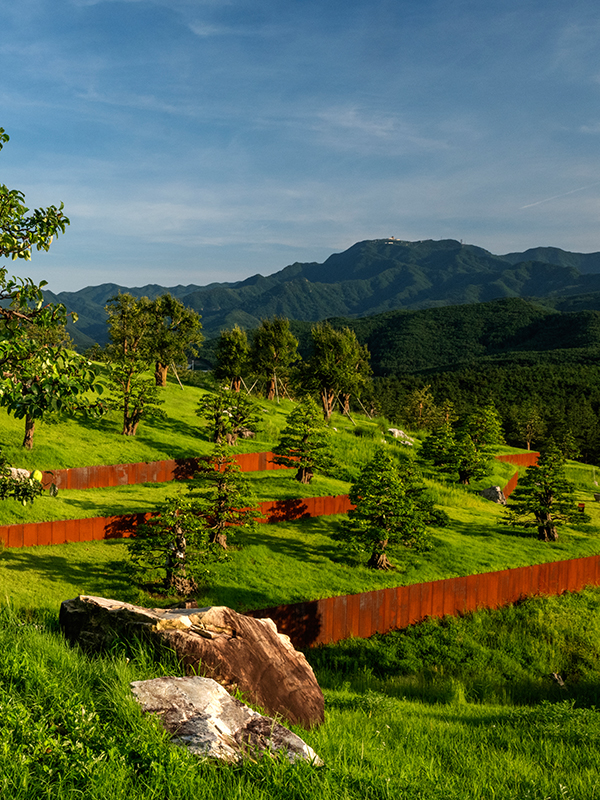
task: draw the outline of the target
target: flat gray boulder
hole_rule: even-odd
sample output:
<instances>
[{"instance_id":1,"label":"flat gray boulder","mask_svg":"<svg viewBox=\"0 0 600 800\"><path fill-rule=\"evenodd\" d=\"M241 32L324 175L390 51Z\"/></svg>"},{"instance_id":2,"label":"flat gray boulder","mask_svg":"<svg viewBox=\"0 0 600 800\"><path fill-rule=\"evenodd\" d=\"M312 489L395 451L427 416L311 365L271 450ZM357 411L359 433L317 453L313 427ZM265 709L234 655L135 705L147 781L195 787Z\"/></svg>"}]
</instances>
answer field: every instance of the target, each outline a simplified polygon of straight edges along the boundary
<instances>
[{"instance_id":1,"label":"flat gray boulder","mask_svg":"<svg viewBox=\"0 0 600 800\"><path fill-rule=\"evenodd\" d=\"M255 759L259 756L285 753L291 762L303 760L318 766L323 763L314 751L298 736L271 718L263 716L229 695L223 687L212 679L195 676L191 677L164 677L131 683L133 693L145 712L157 714L163 726L172 736L175 743L185 746L195 755L220 759L229 762L236 762L246 758Z\"/></svg>"},{"instance_id":2,"label":"flat gray boulder","mask_svg":"<svg viewBox=\"0 0 600 800\"><path fill-rule=\"evenodd\" d=\"M506 500L505 496L503 492L499 486L491 486L481 491L480 494L482 497L498 504L506 505Z\"/></svg>"},{"instance_id":3,"label":"flat gray boulder","mask_svg":"<svg viewBox=\"0 0 600 800\"><path fill-rule=\"evenodd\" d=\"M92 651L108 648L120 638L140 637L158 646L164 646L174 651L181 662L193 673L212 678L232 692L238 688L249 701L260 706L273 716L279 715L291 723L310 727L324 722L324 698L312 669L303 654L295 649L287 636L278 633L275 623L269 619L257 619L240 614L226 607L183 609L149 609L110 599L90 596L81 596L61 603L59 622L68 640Z\"/></svg>"}]
</instances>

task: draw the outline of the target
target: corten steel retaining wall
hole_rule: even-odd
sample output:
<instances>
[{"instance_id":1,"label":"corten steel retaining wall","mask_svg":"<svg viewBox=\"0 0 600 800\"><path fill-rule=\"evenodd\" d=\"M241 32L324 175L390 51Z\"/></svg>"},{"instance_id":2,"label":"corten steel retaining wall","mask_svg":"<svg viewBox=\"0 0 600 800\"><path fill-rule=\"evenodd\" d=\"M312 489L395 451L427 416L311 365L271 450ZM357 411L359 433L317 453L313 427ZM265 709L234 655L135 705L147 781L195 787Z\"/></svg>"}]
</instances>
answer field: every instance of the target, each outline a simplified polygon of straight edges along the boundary
<instances>
[{"instance_id":1,"label":"corten steel retaining wall","mask_svg":"<svg viewBox=\"0 0 600 800\"><path fill-rule=\"evenodd\" d=\"M494 456L497 460L513 464L517 466L529 467L536 464L540 453L535 451L529 451L531 452L516 454L509 454ZM510 497L517 485L519 476L518 470L512 477L503 489L503 493L506 498Z\"/></svg>"},{"instance_id":2,"label":"corten steel retaining wall","mask_svg":"<svg viewBox=\"0 0 600 800\"><path fill-rule=\"evenodd\" d=\"M81 490L144 483L159 483L179 479L190 479L197 470L199 460L194 457L153 462L144 462L131 464L103 465L48 471L43 472L42 484L46 489L53 483L60 489L74 489ZM285 469L285 467L272 463L273 453L267 452L237 454L233 456L243 472L259 471Z\"/></svg>"},{"instance_id":3,"label":"corten steel retaining wall","mask_svg":"<svg viewBox=\"0 0 600 800\"><path fill-rule=\"evenodd\" d=\"M0 526L0 541L7 547L20 547L127 537L134 531L136 526L149 518L149 514L138 513L129 515L70 520L58 520L50 522ZM59 488L94 488L148 482L161 482L191 477L196 469L196 459L182 459L167 461L70 469L48 473ZM259 503L260 522L272 523L345 513L353 507L347 495L319 497ZM272 452L237 454L236 459L244 471L255 471L284 468L271 462ZM518 464L528 466L536 462L539 452L532 453L498 456L499 460L514 463L512 459L518 459ZM516 485L518 478L517 472L504 489L505 496L509 496Z\"/></svg>"},{"instance_id":4,"label":"corten steel retaining wall","mask_svg":"<svg viewBox=\"0 0 600 800\"><path fill-rule=\"evenodd\" d=\"M103 465L48 471L43 472L42 484L46 490L53 483L60 489L74 489L81 490L133 484L166 482L177 479L190 479L197 469L198 460L194 458L186 458L153 462L145 462L129 464ZM272 462L273 452L234 454L235 460L244 472L287 469ZM518 466L529 466L536 463L539 453L532 452L520 454L495 456L498 460L512 463Z\"/></svg>"},{"instance_id":5,"label":"corten steel retaining wall","mask_svg":"<svg viewBox=\"0 0 600 800\"><path fill-rule=\"evenodd\" d=\"M303 648L332 643L351 637L367 638L376 633L384 633L421 622L427 618L461 614L483 608L493 609L537 594L554 595L569 591L578 591L588 585L600 586L600 555L524 567L380 590L252 611L246 614L255 617L270 617L276 624L279 632L288 635L296 647Z\"/></svg>"},{"instance_id":6,"label":"corten steel retaining wall","mask_svg":"<svg viewBox=\"0 0 600 800\"><path fill-rule=\"evenodd\" d=\"M128 537L134 532L136 527L150 518L151 513L136 513L128 515L69 520L57 520L50 522L0 526L0 541L7 547L13 548ZM259 504L259 522L272 523L329 515L346 513L352 506L347 495L276 501L268 501Z\"/></svg>"}]
</instances>

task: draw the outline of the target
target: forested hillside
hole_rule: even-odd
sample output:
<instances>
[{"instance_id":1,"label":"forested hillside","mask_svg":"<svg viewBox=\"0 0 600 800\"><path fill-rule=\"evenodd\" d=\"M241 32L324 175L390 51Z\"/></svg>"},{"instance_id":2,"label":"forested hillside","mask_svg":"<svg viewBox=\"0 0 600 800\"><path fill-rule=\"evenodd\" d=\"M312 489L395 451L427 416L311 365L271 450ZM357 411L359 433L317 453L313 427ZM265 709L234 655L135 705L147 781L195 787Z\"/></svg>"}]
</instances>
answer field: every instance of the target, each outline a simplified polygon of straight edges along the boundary
<instances>
[{"instance_id":1,"label":"forested hillside","mask_svg":"<svg viewBox=\"0 0 600 800\"><path fill-rule=\"evenodd\" d=\"M80 319L71 332L80 349L90 345L92 341L106 342L104 305L117 291L128 291L138 297L145 295L151 299L167 291L202 315L205 335L216 336L221 329L237 324L246 329L257 327L261 319L277 315L304 321L315 321L335 316L361 317L399 309L412 310L484 302L503 297L544 298L544 303L562 311L560 303L573 298L573 310L599 307L600 289L600 254L569 253L555 248L540 248L530 251L498 256L478 247L453 240L408 242L394 239L360 241L342 253L333 254L323 263L295 263L270 276L256 275L235 283L165 287L154 285L132 288L110 284L82 289L78 292L46 293L47 300L65 303L69 311L76 311ZM586 295L596 293L586 301Z\"/></svg>"}]
</instances>

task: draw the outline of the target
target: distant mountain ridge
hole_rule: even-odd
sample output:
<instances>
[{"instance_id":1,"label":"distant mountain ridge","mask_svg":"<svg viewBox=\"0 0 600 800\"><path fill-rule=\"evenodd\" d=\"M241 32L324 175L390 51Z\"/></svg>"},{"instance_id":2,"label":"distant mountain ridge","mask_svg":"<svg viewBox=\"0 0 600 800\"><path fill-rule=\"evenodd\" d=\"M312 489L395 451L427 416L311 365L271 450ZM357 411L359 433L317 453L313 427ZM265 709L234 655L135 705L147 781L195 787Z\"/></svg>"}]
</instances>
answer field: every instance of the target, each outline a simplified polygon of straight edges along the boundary
<instances>
[{"instance_id":1,"label":"distant mountain ridge","mask_svg":"<svg viewBox=\"0 0 600 800\"><path fill-rule=\"evenodd\" d=\"M502 297L523 297L537 300L559 311L564 303L573 311L600 308L600 253L573 253L550 247L539 247L524 252L495 255L482 248L452 240L427 240L411 242L390 238L358 242L344 252L331 255L324 263L295 263L270 276L255 275L241 281L200 286L194 284L165 287L154 284L132 288L109 283L72 292L44 292L47 300L65 303L68 310L77 312L80 321L70 330L80 350L95 342L105 343L107 336L104 307L109 298L120 291L153 298L167 291L201 314L205 333L209 338L236 323L247 329L256 327L261 319L275 315L311 322L332 317L362 317L400 309L411 310L487 302Z\"/></svg>"}]
</instances>

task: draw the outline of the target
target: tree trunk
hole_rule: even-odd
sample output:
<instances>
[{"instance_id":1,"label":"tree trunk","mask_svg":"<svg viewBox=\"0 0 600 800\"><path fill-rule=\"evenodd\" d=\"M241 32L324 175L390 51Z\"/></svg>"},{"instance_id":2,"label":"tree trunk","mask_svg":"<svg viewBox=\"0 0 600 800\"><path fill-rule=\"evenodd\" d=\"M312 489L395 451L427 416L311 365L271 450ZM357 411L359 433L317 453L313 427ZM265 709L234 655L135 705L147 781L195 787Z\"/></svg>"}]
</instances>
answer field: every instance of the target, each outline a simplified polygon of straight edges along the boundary
<instances>
[{"instance_id":1,"label":"tree trunk","mask_svg":"<svg viewBox=\"0 0 600 800\"><path fill-rule=\"evenodd\" d=\"M210 541L219 545L223 549L228 549L227 542L227 534L222 531L217 529L211 535Z\"/></svg>"},{"instance_id":2,"label":"tree trunk","mask_svg":"<svg viewBox=\"0 0 600 800\"><path fill-rule=\"evenodd\" d=\"M384 549L387 544L387 539L385 543L380 542L378 547L374 549L368 562L367 566L374 569L385 571L391 571L397 569L388 559Z\"/></svg>"},{"instance_id":3,"label":"tree trunk","mask_svg":"<svg viewBox=\"0 0 600 800\"><path fill-rule=\"evenodd\" d=\"M334 391L326 387L322 387L321 392L321 397L323 408L324 418L328 421L331 417L333 408L333 404L335 399L335 395Z\"/></svg>"},{"instance_id":4,"label":"tree trunk","mask_svg":"<svg viewBox=\"0 0 600 800\"><path fill-rule=\"evenodd\" d=\"M349 415L350 407L350 394L343 394L343 414L348 415Z\"/></svg>"},{"instance_id":5,"label":"tree trunk","mask_svg":"<svg viewBox=\"0 0 600 800\"><path fill-rule=\"evenodd\" d=\"M536 514L539 523L538 530L538 539L547 542L558 540L558 532L551 515L548 511L540 514Z\"/></svg>"},{"instance_id":6,"label":"tree trunk","mask_svg":"<svg viewBox=\"0 0 600 800\"><path fill-rule=\"evenodd\" d=\"M139 422L139 420L134 417L125 416L122 431L122 435L131 436L135 436Z\"/></svg>"},{"instance_id":7,"label":"tree trunk","mask_svg":"<svg viewBox=\"0 0 600 800\"><path fill-rule=\"evenodd\" d=\"M300 467L297 472L294 479L303 484L309 484L314 476L314 473L312 469L308 467Z\"/></svg>"},{"instance_id":8,"label":"tree trunk","mask_svg":"<svg viewBox=\"0 0 600 800\"><path fill-rule=\"evenodd\" d=\"M231 389L237 393L239 393L241 389L241 378L242 377L238 376L232 379L231 384Z\"/></svg>"},{"instance_id":9,"label":"tree trunk","mask_svg":"<svg viewBox=\"0 0 600 800\"><path fill-rule=\"evenodd\" d=\"M271 378L267 386L266 397L269 400L273 400L275 397L275 382L274 378Z\"/></svg>"},{"instance_id":10,"label":"tree trunk","mask_svg":"<svg viewBox=\"0 0 600 800\"><path fill-rule=\"evenodd\" d=\"M158 361L155 364L155 380L156 386L162 387L166 387L167 381L168 366Z\"/></svg>"},{"instance_id":11,"label":"tree trunk","mask_svg":"<svg viewBox=\"0 0 600 800\"><path fill-rule=\"evenodd\" d=\"M25 449L31 450L33 446L33 438L35 426L35 422L34 418L29 415L26 415L25 420L25 434L24 439L22 445Z\"/></svg>"}]
</instances>

